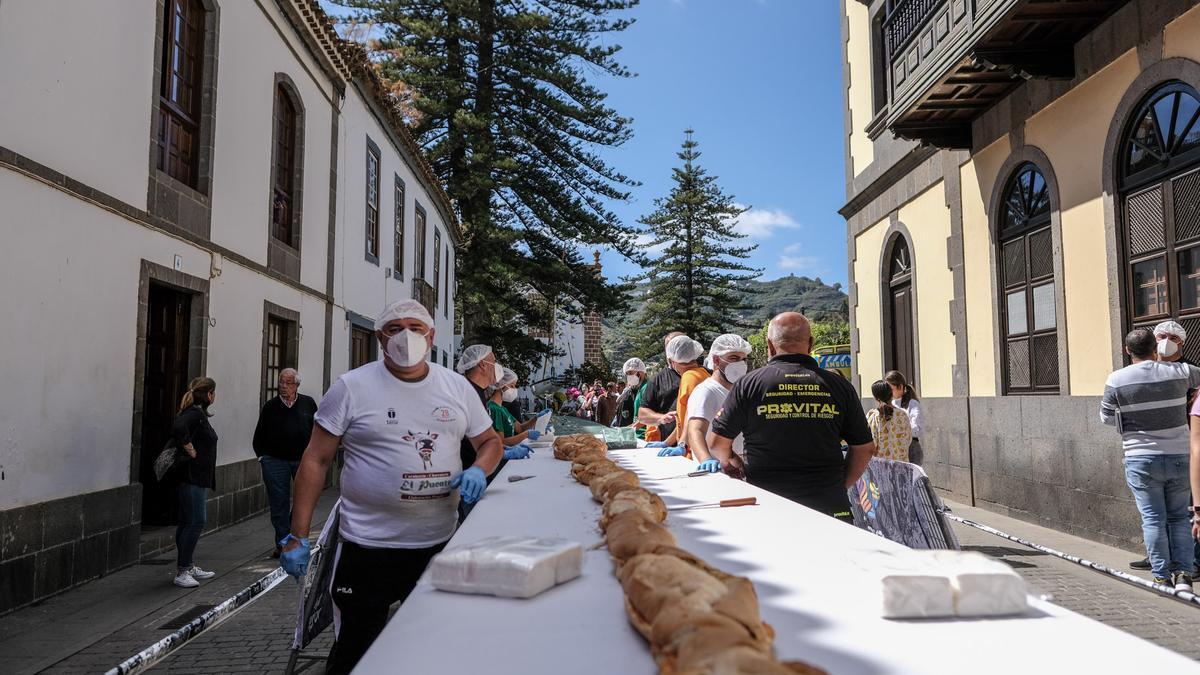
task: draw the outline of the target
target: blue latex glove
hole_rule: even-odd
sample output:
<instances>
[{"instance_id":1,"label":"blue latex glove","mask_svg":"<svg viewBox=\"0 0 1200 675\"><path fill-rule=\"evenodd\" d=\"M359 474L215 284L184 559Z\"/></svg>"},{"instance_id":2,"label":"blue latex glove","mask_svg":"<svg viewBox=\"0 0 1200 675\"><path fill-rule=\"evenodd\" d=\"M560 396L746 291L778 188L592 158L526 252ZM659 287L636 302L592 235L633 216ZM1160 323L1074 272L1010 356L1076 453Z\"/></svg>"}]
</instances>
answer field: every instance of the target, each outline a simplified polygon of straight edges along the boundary
<instances>
[{"instance_id":1,"label":"blue latex glove","mask_svg":"<svg viewBox=\"0 0 1200 675\"><path fill-rule=\"evenodd\" d=\"M280 555L280 564L286 573L300 580L306 575L311 553L309 540L305 539L300 539L289 533L286 537L279 541L281 548L287 545L291 539L299 542L299 546L289 551L283 551Z\"/></svg>"},{"instance_id":2,"label":"blue latex glove","mask_svg":"<svg viewBox=\"0 0 1200 675\"><path fill-rule=\"evenodd\" d=\"M645 444L645 447L650 448L663 448L667 447L667 443L664 441L650 441Z\"/></svg>"},{"instance_id":3,"label":"blue latex glove","mask_svg":"<svg viewBox=\"0 0 1200 675\"><path fill-rule=\"evenodd\" d=\"M535 441L539 439L542 433L532 428L527 431L527 436L528 440Z\"/></svg>"},{"instance_id":4,"label":"blue latex glove","mask_svg":"<svg viewBox=\"0 0 1200 675\"><path fill-rule=\"evenodd\" d=\"M529 446L522 443L517 445L505 448L504 454L504 458L508 460L518 460L527 458L535 451Z\"/></svg>"},{"instance_id":5,"label":"blue latex glove","mask_svg":"<svg viewBox=\"0 0 1200 675\"><path fill-rule=\"evenodd\" d=\"M477 502L482 496L486 486L486 476L482 469L476 466L472 466L454 477L450 484L451 488L459 488L462 499L469 504Z\"/></svg>"},{"instance_id":6,"label":"blue latex glove","mask_svg":"<svg viewBox=\"0 0 1200 675\"><path fill-rule=\"evenodd\" d=\"M663 447L658 453L658 457L683 456L686 452L686 448L683 446L674 446L670 447Z\"/></svg>"},{"instance_id":7,"label":"blue latex glove","mask_svg":"<svg viewBox=\"0 0 1200 675\"><path fill-rule=\"evenodd\" d=\"M544 410L538 414L538 417L546 416L552 414L552 410L548 408Z\"/></svg>"},{"instance_id":8,"label":"blue latex glove","mask_svg":"<svg viewBox=\"0 0 1200 675\"><path fill-rule=\"evenodd\" d=\"M717 473L721 471L721 464L719 460L711 458L700 463L697 470L712 473Z\"/></svg>"}]
</instances>

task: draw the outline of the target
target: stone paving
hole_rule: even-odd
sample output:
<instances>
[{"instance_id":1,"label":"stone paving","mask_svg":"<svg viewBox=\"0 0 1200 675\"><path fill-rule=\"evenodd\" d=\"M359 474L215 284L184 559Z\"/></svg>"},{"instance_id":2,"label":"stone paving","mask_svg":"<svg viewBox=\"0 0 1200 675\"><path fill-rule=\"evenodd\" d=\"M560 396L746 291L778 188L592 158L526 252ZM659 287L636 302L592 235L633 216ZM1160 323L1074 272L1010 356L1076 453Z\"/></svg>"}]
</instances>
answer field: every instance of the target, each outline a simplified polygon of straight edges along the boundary
<instances>
[{"instance_id":1,"label":"stone paving","mask_svg":"<svg viewBox=\"0 0 1200 675\"><path fill-rule=\"evenodd\" d=\"M202 539L200 551L223 550L227 558L241 556L240 562L227 562L220 576L196 590L174 592L168 584L172 566L142 565L97 581L36 606L0 618L0 673L100 673L170 632L158 626L195 605L218 603L273 569L276 564L261 545L262 531L270 527L265 515ZM1200 659L1200 608L1167 598L978 530L953 523L963 545L1008 562L1029 581L1032 592L1048 596L1062 606L1195 659ZM159 664L154 672L185 673L282 673L287 663L296 610L296 587L289 579L217 627L206 632ZM1049 547L1074 553L1122 570L1139 555L982 510L949 502L955 513ZM323 659L333 637L327 629L305 653L318 658L300 660L298 672L324 673ZM320 522L333 497L325 496Z\"/></svg>"},{"instance_id":2,"label":"stone paving","mask_svg":"<svg viewBox=\"0 0 1200 675\"><path fill-rule=\"evenodd\" d=\"M976 549L1011 564L1029 583L1032 593L1046 595L1056 604L1194 659L1200 659L1200 608L1135 586L1051 555L1040 552L968 526L951 522L963 547ZM1129 562L1141 556L990 512L947 502L954 513L1041 545L1082 556L1109 567L1149 578L1149 573L1136 572L1128 567Z\"/></svg>"}]
</instances>

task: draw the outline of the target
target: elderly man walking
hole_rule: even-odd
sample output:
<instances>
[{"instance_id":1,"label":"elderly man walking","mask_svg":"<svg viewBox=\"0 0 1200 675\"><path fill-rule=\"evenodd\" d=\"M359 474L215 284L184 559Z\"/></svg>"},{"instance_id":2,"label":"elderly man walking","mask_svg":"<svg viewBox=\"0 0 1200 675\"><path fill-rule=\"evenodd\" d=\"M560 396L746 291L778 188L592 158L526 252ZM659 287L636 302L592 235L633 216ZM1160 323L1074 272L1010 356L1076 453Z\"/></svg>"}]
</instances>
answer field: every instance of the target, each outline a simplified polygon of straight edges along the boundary
<instances>
[{"instance_id":1,"label":"elderly man walking","mask_svg":"<svg viewBox=\"0 0 1200 675\"><path fill-rule=\"evenodd\" d=\"M314 398L299 394L300 376L296 369L286 368L279 374L278 395L267 401L260 413L253 437L252 446L259 461L264 486L267 496L274 533L274 558L278 558L280 551L279 541L287 536L290 529L292 483L299 467L301 458L311 436L314 416L318 408Z\"/></svg>"},{"instance_id":2,"label":"elderly man walking","mask_svg":"<svg viewBox=\"0 0 1200 675\"><path fill-rule=\"evenodd\" d=\"M1190 439L1185 405L1188 390L1200 386L1200 369L1187 364L1155 360L1155 334L1146 329L1134 329L1124 339L1124 349L1132 364L1113 373L1107 379L1099 410L1102 423L1116 426L1122 437L1126 480L1141 515L1144 540L1155 582L1191 592L1195 556L1188 511L1190 493L1189 476Z\"/></svg>"},{"instance_id":3,"label":"elderly man walking","mask_svg":"<svg viewBox=\"0 0 1200 675\"><path fill-rule=\"evenodd\" d=\"M770 358L767 364L735 382L712 426L713 434L709 450L727 473L738 475L744 472L749 483L846 522L852 521L847 489L860 478L876 448L857 393L843 377L820 368L810 354L813 343L809 321L800 313L787 312L774 317L768 326L767 343ZM745 465L732 449L739 434L744 435ZM843 439L849 446L849 454L844 458L840 447Z\"/></svg>"}]
</instances>

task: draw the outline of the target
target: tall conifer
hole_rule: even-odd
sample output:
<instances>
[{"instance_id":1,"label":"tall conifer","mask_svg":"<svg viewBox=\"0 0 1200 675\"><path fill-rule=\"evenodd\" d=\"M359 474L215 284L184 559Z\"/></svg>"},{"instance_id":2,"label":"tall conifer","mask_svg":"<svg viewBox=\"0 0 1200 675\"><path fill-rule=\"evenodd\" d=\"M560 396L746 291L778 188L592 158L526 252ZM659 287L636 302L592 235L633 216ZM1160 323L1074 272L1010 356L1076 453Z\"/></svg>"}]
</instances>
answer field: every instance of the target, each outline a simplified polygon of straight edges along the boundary
<instances>
[{"instance_id":1,"label":"tall conifer","mask_svg":"<svg viewBox=\"0 0 1200 675\"><path fill-rule=\"evenodd\" d=\"M590 75L632 76L615 58L620 49L610 38L633 23L619 14L637 5L637 0L337 0L358 10L353 20L373 26L379 37L369 45L384 78L406 84L413 131L458 208L469 238L458 260L457 275L466 342L490 342L509 360L530 362L546 348L528 336L529 328L548 326L553 312L615 311L624 305L623 292L592 272L590 248L608 247L636 259L635 230L620 221L608 204L626 199L634 182L599 158L596 148L620 145L631 136L629 121L605 104L606 95L589 80Z\"/></svg>"},{"instance_id":2,"label":"tall conifer","mask_svg":"<svg viewBox=\"0 0 1200 675\"><path fill-rule=\"evenodd\" d=\"M738 243L746 236L735 229L736 220L746 209L736 204L732 196L724 193L713 176L696 162L701 154L689 128L678 156L683 165L672 170L674 185L668 196L655 201L655 211L641 219L653 238L647 245L652 252L647 271L630 281L649 281L644 308L637 318L638 332L643 338L638 349L645 356L654 357L662 353L662 336L673 330L680 330L706 344L716 335L744 328L739 319L744 309L745 282L756 278L762 272L743 263L757 245L743 246Z\"/></svg>"}]
</instances>

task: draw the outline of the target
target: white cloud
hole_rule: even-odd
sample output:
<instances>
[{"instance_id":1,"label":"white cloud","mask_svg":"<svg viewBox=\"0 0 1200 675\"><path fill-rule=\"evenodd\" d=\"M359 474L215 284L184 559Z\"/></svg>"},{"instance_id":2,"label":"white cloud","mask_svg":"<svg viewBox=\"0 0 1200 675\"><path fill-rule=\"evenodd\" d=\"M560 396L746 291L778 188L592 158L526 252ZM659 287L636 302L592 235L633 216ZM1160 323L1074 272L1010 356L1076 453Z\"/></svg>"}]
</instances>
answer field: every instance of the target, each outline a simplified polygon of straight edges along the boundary
<instances>
[{"instance_id":1,"label":"white cloud","mask_svg":"<svg viewBox=\"0 0 1200 675\"><path fill-rule=\"evenodd\" d=\"M803 272L814 273L820 265L822 261L819 257L800 255L802 248L802 243L792 243L783 248L777 263L777 267L782 271L795 272Z\"/></svg>"},{"instance_id":2,"label":"white cloud","mask_svg":"<svg viewBox=\"0 0 1200 675\"><path fill-rule=\"evenodd\" d=\"M736 231L747 236L752 239L762 239L769 238L779 229L796 229L801 226L792 216L782 209L763 209L753 208L741 214L736 220L734 227ZM746 208L745 205L735 204L739 208Z\"/></svg>"}]
</instances>

